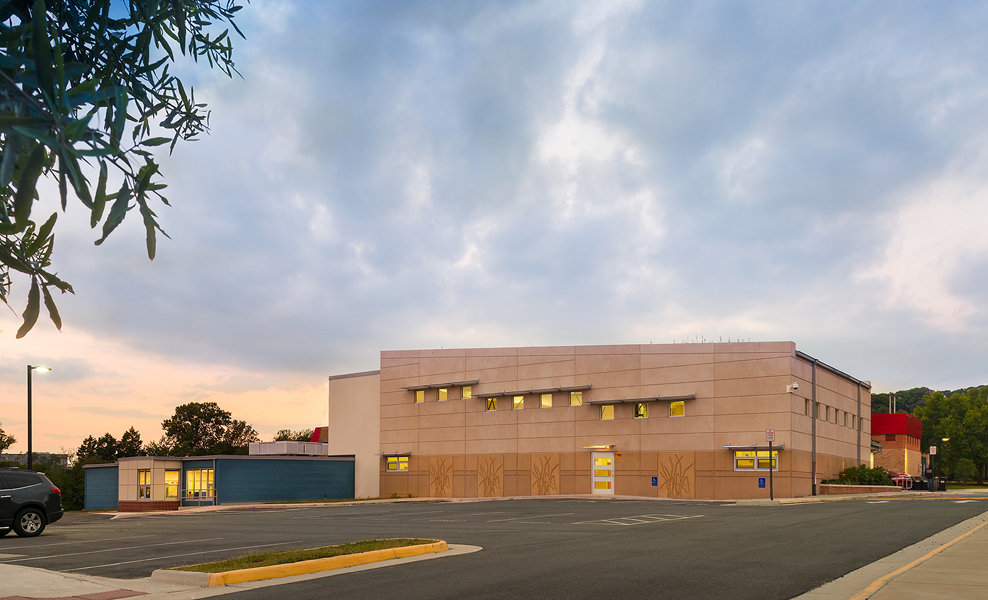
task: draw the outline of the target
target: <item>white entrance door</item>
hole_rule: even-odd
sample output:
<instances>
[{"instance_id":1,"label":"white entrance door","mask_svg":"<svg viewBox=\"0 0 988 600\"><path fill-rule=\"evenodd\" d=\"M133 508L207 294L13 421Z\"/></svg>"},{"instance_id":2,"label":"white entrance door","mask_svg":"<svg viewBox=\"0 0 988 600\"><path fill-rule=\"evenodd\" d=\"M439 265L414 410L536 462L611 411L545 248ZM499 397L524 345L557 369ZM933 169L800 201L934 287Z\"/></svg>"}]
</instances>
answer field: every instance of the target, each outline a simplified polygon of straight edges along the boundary
<instances>
[{"instance_id":1,"label":"white entrance door","mask_svg":"<svg viewBox=\"0 0 988 600\"><path fill-rule=\"evenodd\" d=\"M592 452L592 494L599 494L614 495L614 452Z\"/></svg>"}]
</instances>

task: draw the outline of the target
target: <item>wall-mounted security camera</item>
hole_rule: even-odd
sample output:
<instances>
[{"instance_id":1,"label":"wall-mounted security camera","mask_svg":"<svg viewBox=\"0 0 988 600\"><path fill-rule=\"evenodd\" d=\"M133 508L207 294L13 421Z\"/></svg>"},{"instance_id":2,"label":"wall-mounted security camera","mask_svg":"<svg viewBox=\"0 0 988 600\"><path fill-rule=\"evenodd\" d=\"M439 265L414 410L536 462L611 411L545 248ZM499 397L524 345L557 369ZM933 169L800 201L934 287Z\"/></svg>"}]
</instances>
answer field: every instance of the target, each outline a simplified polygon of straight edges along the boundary
<instances>
[{"instance_id":1,"label":"wall-mounted security camera","mask_svg":"<svg viewBox=\"0 0 988 600\"><path fill-rule=\"evenodd\" d=\"M796 382L791 383L793 384L787 385L787 393L792 393L798 389L798 383Z\"/></svg>"},{"instance_id":2,"label":"wall-mounted security camera","mask_svg":"<svg viewBox=\"0 0 988 600\"><path fill-rule=\"evenodd\" d=\"M798 382L793 382L792 384L792 388L793 390L797 390L799 386L798 387Z\"/></svg>"}]
</instances>

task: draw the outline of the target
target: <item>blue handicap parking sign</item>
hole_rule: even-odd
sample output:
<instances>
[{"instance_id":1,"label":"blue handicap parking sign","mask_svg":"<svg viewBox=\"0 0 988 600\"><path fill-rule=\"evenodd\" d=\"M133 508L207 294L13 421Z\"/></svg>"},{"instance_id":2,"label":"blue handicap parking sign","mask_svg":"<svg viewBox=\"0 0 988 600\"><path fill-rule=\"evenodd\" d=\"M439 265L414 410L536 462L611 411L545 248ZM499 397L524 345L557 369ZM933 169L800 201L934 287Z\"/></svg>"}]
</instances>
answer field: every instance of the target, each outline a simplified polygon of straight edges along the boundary
<instances>
[{"instance_id":1,"label":"blue handicap parking sign","mask_svg":"<svg viewBox=\"0 0 988 600\"><path fill-rule=\"evenodd\" d=\"M656 477L652 477L651 480L651 485L654 486L658 486L658 478Z\"/></svg>"},{"instance_id":2,"label":"blue handicap parking sign","mask_svg":"<svg viewBox=\"0 0 988 600\"><path fill-rule=\"evenodd\" d=\"M765 488L766 486L766 478L762 477L758 477L758 487L761 488Z\"/></svg>"}]
</instances>

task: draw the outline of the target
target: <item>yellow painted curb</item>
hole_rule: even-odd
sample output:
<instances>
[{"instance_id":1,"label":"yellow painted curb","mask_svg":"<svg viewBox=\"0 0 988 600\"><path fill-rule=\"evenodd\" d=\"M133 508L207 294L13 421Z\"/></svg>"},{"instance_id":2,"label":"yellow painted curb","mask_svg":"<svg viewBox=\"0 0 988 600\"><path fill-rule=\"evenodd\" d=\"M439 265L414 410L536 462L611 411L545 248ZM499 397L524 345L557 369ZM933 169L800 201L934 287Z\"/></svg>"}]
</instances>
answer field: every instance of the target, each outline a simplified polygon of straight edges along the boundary
<instances>
[{"instance_id":1,"label":"yellow painted curb","mask_svg":"<svg viewBox=\"0 0 988 600\"><path fill-rule=\"evenodd\" d=\"M988 524L988 522L985 522L956 538L931 551L925 555L902 567L876 580L866 588L851 598L851 600L867 600L890 581L896 577L942 552L951 546L971 535Z\"/></svg>"},{"instance_id":2,"label":"yellow painted curb","mask_svg":"<svg viewBox=\"0 0 988 600\"><path fill-rule=\"evenodd\" d=\"M371 551L355 554L303 561L293 563L237 570L210 574L208 586L213 587L250 581L256 581L282 577L312 573L361 565L396 558L401 558L445 551L449 549L446 542L441 540L433 543Z\"/></svg>"}]
</instances>

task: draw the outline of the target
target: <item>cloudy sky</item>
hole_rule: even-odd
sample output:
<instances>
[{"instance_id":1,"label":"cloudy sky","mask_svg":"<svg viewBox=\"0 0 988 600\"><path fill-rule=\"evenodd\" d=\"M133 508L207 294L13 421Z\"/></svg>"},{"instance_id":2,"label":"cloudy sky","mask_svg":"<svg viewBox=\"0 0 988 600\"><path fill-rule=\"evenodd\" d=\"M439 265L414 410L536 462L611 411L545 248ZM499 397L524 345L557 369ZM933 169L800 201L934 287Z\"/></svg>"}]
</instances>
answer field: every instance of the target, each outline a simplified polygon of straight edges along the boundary
<instances>
[{"instance_id":1,"label":"cloudy sky","mask_svg":"<svg viewBox=\"0 0 988 600\"><path fill-rule=\"evenodd\" d=\"M380 349L736 340L794 340L799 348L886 391L921 386L945 389L988 383L988 145L988 10L983 3L697 2L319 2L255 0L239 14L246 37L235 49L242 80L183 65L182 73L212 110L212 134L161 158L173 207L158 211L171 240L161 239L155 261L146 260L141 220L132 216L99 248L80 205L70 206L56 235L56 269L77 291L60 299L64 330L42 321L24 340L14 340L26 286L17 281L15 311L0 311L0 421L25 450L25 364L46 364L56 370L35 377L35 449L75 448L86 435L138 428L146 441L160 436L160 423L181 402L214 401L255 426L267 440L279 429L313 427L326 420L325 376L377 368Z\"/></svg>"}]
</instances>

